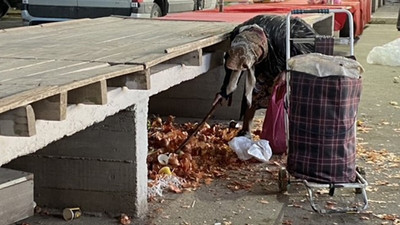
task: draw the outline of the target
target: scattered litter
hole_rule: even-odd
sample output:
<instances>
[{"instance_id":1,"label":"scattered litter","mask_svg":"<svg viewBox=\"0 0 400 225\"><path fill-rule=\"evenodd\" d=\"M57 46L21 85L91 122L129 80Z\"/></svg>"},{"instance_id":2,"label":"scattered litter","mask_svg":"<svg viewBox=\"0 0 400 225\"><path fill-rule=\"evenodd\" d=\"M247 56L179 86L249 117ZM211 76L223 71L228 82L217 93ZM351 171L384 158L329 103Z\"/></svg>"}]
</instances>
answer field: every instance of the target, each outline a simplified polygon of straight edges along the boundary
<instances>
[{"instance_id":1,"label":"scattered litter","mask_svg":"<svg viewBox=\"0 0 400 225\"><path fill-rule=\"evenodd\" d=\"M254 141L246 137L240 136L242 137L236 137L234 138L228 143L230 147L234 150L238 157L240 159L245 161L246 160L253 158L253 157L262 162L268 162L272 155L272 150L269 145L269 141L261 139L262 140Z\"/></svg>"},{"instance_id":2,"label":"scattered litter","mask_svg":"<svg viewBox=\"0 0 400 225\"><path fill-rule=\"evenodd\" d=\"M124 225L128 225L131 224L131 219L126 214L122 213L120 216L120 224Z\"/></svg>"},{"instance_id":3,"label":"scattered litter","mask_svg":"<svg viewBox=\"0 0 400 225\"><path fill-rule=\"evenodd\" d=\"M79 209L81 208L76 207L74 208L65 208L63 211L63 216L64 220L69 221L79 218L82 214L81 210Z\"/></svg>"},{"instance_id":4,"label":"scattered litter","mask_svg":"<svg viewBox=\"0 0 400 225\"><path fill-rule=\"evenodd\" d=\"M169 167L167 166L162 167L159 171L159 174L162 174L171 175L172 173Z\"/></svg>"},{"instance_id":5,"label":"scattered litter","mask_svg":"<svg viewBox=\"0 0 400 225\"><path fill-rule=\"evenodd\" d=\"M382 46L377 46L372 49L369 53L367 57L367 62L370 64L376 64L392 66L400 66L400 38L397 39Z\"/></svg>"},{"instance_id":6,"label":"scattered litter","mask_svg":"<svg viewBox=\"0 0 400 225\"><path fill-rule=\"evenodd\" d=\"M185 180L179 177L172 175L166 175L161 177L160 177L156 180L149 180L148 185L148 197L161 196L163 195L163 191L168 188L175 187L180 190L181 190L183 182L185 184Z\"/></svg>"},{"instance_id":7,"label":"scattered litter","mask_svg":"<svg viewBox=\"0 0 400 225\"><path fill-rule=\"evenodd\" d=\"M229 127L225 124L218 124L210 125L206 123L197 133L182 149L178 149L181 145L193 131L197 127L196 123L189 122L181 124L175 122L173 116L169 116L164 122L159 116L149 121L148 132L148 143L149 147L147 157L148 175L148 179L156 181L161 177L165 175L173 175L181 178L185 180L184 187L187 191L188 188L196 188L203 184L208 184L216 178L221 177L226 175L226 166L233 170L242 168L249 162L240 160L232 149L229 148L228 142L237 135L239 129L235 127ZM173 191L179 190L175 188Z\"/></svg>"},{"instance_id":8,"label":"scattered litter","mask_svg":"<svg viewBox=\"0 0 400 225\"><path fill-rule=\"evenodd\" d=\"M360 219L363 220L370 220L370 218L366 216L361 216Z\"/></svg>"},{"instance_id":9,"label":"scattered litter","mask_svg":"<svg viewBox=\"0 0 400 225\"><path fill-rule=\"evenodd\" d=\"M162 165L166 165L168 164L169 156L166 154L160 154L157 158L159 163Z\"/></svg>"},{"instance_id":10,"label":"scattered litter","mask_svg":"<svg viewBox=\"0 0 400 225\"><path fill-rule=\"evenodd\" d=\"M251 159L253 157L246 151L252 146L253 142L252 140L246 137L242 136L238 137L233 138L230 142L228 142L230 148L234 150L237 155L239 159L243 160L243 161Z\"/></svg>"}]
</instances>

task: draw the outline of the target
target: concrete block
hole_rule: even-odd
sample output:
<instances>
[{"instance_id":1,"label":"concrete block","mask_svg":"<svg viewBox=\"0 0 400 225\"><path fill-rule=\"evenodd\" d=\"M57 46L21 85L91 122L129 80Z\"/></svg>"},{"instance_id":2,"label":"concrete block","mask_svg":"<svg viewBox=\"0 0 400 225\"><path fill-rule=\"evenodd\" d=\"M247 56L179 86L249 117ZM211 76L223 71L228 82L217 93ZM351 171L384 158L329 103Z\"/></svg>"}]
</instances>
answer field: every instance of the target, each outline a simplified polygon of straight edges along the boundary
<instances>
[{"instance_id":1,"label":"concrete block","mask_svg":"<svg viewBox=\"0 0 400 225\"><path fill-rule=\"evenodd\" d=\"M35 199L41 200L45 198L48 199L52 199L52 201L46 201L46 204L42 204L44 207L60 209L67 207L73 207L78 206L84 213L91 212L105 212L112 216L117 216L121 213L124 213L128 215L133 215L136 213L135 208L136 208L135 204L132 199L136 198L135 193L131 191L121 192L96 191L90 190L65 189L45 188L41 188L41 193L35 193ZM46 193L44 198L43 193Z\"/></svg>"},{"instance_id":2,"label":"concrete block","mask_svg":"<svg viewBox=\"0 0 400 225\"><path fill-rule=\"evenodd\" d=\"M34 199L33 194L34 183L33 178L33 174L4 168L0 168L0 223L5 225L14 223L18 221L26 218L33 215L35 204L33 200Z\"/></svg>"},{"instance_id":3,"label":"concrete block","mask_svg":"<svg viewBox=\"0 0 400 225\"><path fill-rule=\"evenodd\" d=\"M7 167L18 168L24 168L37 175L35 179L35 188L39 193L44 188L50 189L51 188L59 190L76 190L100 192L128 192L134 190L136 179L134 176L134 166L133 161L113 160L103 159L98 157L94 158L60 156L60 157L49 155L39 155L34 154L29 156L25 156L11 162ZM48 205L48 200L53 204L43 193L40 198L34 200L40 205Z\"/></svg>"},{"instance_id":4,"label":"concrete block","mask_svg":"<svg viewBox=\"0 0 400 225\"><path fill-rule=\"evenodd\" d=\"M33 154L15 159L4 167L19 169L35 173L35 178L37 182L35 186L35 200L39 206L44 206L52 208L81 207L83 211L100 212L106 212L112 214L125 213L138 218L145 216L147 209L147 166L146 162L147 152L147 100L133 106L128 110L122 111L82 131L53 143Z\"/></svg>"}]
</instances>

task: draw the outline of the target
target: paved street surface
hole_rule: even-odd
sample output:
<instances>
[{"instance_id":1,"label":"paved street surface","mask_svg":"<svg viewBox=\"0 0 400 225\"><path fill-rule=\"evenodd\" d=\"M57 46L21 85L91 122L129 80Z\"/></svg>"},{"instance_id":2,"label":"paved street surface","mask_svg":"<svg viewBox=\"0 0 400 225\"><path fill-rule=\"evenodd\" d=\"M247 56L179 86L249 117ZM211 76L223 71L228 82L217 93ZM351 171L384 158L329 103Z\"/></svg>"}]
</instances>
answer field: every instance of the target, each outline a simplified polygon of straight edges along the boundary
<instances>
[{"instance_id":1,"label":"paved street surface","mask_svg":"<svg viewBox=\"0 0 400 225\"><path fill-rule=\"evenodd\" d=\"M18 27L22 26L22 20L20 16L20 11L12 10L10 10L8 14L1 18L0 19L0 29L4 29Z\"/></svg>"},{"instance_id":2,"label":"paved street surface","mask_svg":"<svg viewBox=\"0 0 400 225\"><path fill-rule=\"evenodd\" d=\"M369 200L369 206L367 210L361 213L349 214L328 214L322 215L314 212L311 208L303 185L297 184L290 185L288 192L280 193L276 176L277 164L272 162L280 162L276 157L268 164L258 164L251 168L243 168L243 171L232 172L228 179L215 181L207 186L203 186L197 190L180 194L166 193L163 198L150 202L150 210L148 218L144 221L133 221L132 224L182 225L194 225L207 224L212 225L223 224L227 225L264 224L308 225L313 224L323 225L362 224L400 224L400 198L399 194L400 172L400 96L400 83L396 83L396 77L400 78L400 67L394 67L368 64L365 59L373 47L383 45L400 37L400 33L393 22L400 5L395 3L379 9L374 15L373 21L377 21L381 24L371 24L366 27L363 34L356 45L355 51L358 61L362 64L366 71L363 75L363 89L361 102L359 110L359 123L357 136L359 145L358 152L357 165L364 168L369 185L367 192ZM117 219L111 217L85 214L82 218L66 223L56 211L49 215L37 215L16 224L43 225L56 225L60 224L81 225L97 224L101 225L112 224L120 224ZM326 197L326 191L319 190L317 199L320 206L333 208L343 204L351 205L357 201L353 191L342 191L338 190L332 198ZM235 192L227 186L234 181L241 183L252 183L251 188L239 188ZM0 22L0 28L5 28L8 18L3 18ZM382 15L388 15L389 19L378 19ZM391 24L384 24L385 20Z\"/></svg>"}]
</instances>

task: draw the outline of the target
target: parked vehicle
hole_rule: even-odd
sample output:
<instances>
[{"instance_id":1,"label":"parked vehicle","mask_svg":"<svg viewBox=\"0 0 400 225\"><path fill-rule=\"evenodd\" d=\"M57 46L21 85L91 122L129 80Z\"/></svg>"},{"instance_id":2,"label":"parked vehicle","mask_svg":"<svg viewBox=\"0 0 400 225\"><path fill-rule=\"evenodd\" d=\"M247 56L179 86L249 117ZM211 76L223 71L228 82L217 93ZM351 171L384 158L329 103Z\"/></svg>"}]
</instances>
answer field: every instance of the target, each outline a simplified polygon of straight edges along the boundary
<instances>
[{"instance_id":1,"label":"parked vehicle","mask_svg":"<svg viewBox=\"0 0 400 225\"><path fill-rule=\"evenodd\" d=\"M12 8L20 10L21 9L22 1L20 0L0 0L0 18L7 14L8 10Z\"/></svg>"},{"instance_id":2,"label":"parked vehicle","mask_svg":"<svg viewBox=\"0 0 400 225\"><path fill-rule=\"evenodd\" d=\"M203 9L210 9L216 7L216 0L22 0L22 18L25 25L34 25L42 23L60 21L83 18L94 18L115 15L138 17L146 17L148 18L164 16L169 13L173 13Z\"/></svg>"}]
</instances>

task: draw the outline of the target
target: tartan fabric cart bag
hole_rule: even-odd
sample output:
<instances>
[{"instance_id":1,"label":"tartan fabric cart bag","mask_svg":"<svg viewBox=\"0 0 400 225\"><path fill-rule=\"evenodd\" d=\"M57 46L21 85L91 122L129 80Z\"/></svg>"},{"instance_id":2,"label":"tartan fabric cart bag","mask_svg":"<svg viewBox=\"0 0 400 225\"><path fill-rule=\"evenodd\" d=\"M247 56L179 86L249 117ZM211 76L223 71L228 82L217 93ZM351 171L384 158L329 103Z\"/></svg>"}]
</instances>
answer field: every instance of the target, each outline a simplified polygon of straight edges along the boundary
<instances>
[{"instance_id":1,"label":"tartan fabric cart bag","mask_svg":"<svg viewBox=\"0 0 400 225\"><path fill-rule=\"evenodd\" d=\"M289 49L291 42L300 41L286 35L286 92L285 100L286 110L285 117L286 139L288 148L287 163L286 167L281 167L278 174L280 191L286 191L288 186L291 182L289 173L305 185L311 205L313 210L320 213L339 212L359 212L368 208L368 201L366 191L368 184L364 177L365 173L361 168L356 167L356 121L362 86L361 74L363 70L362 66L354 59L341 56L335 56L331 55L333 51L331 38L325 38L318 40L322 45L316 45L316 53L312 53L291 57ZM363 203L357 202L341 207L337 207L330 209L319 207L315 200L314 189L329 189L329 196L333 196L336 188L350 188L355 190L355 194L361 194ZM354 31L352 14L348 10L342 9L317 9L313 10L294 10L287 14L286 24L290 24L290 14L317 13L346 13L350 22L349 30L350 34L349 38L343 41L340 37L340 43L348 42L350 49L350 56L354 56ZM286 26L286 33L290 35L290 26Z\"/></svg>"},{"instance_id":2,"label":"tartan fabric cart bag","mask_svg":"<svg viewBox=\"0 0 400 225\"><path fill-rule=\"evenodd\" d=\"M356 137L355 130L356 116L361 93L362 82L362 78L351 78L344 76L334 76L321 77L297 71L290 71L291 77L289 83L291 90L289 98L290 105L288 114L289 118L289 152L287 162L287 168L289 173L298 178L321 183L342 183L355 182L356 176L355 157L356 159Z\"/></svg>"}]
</instances>

